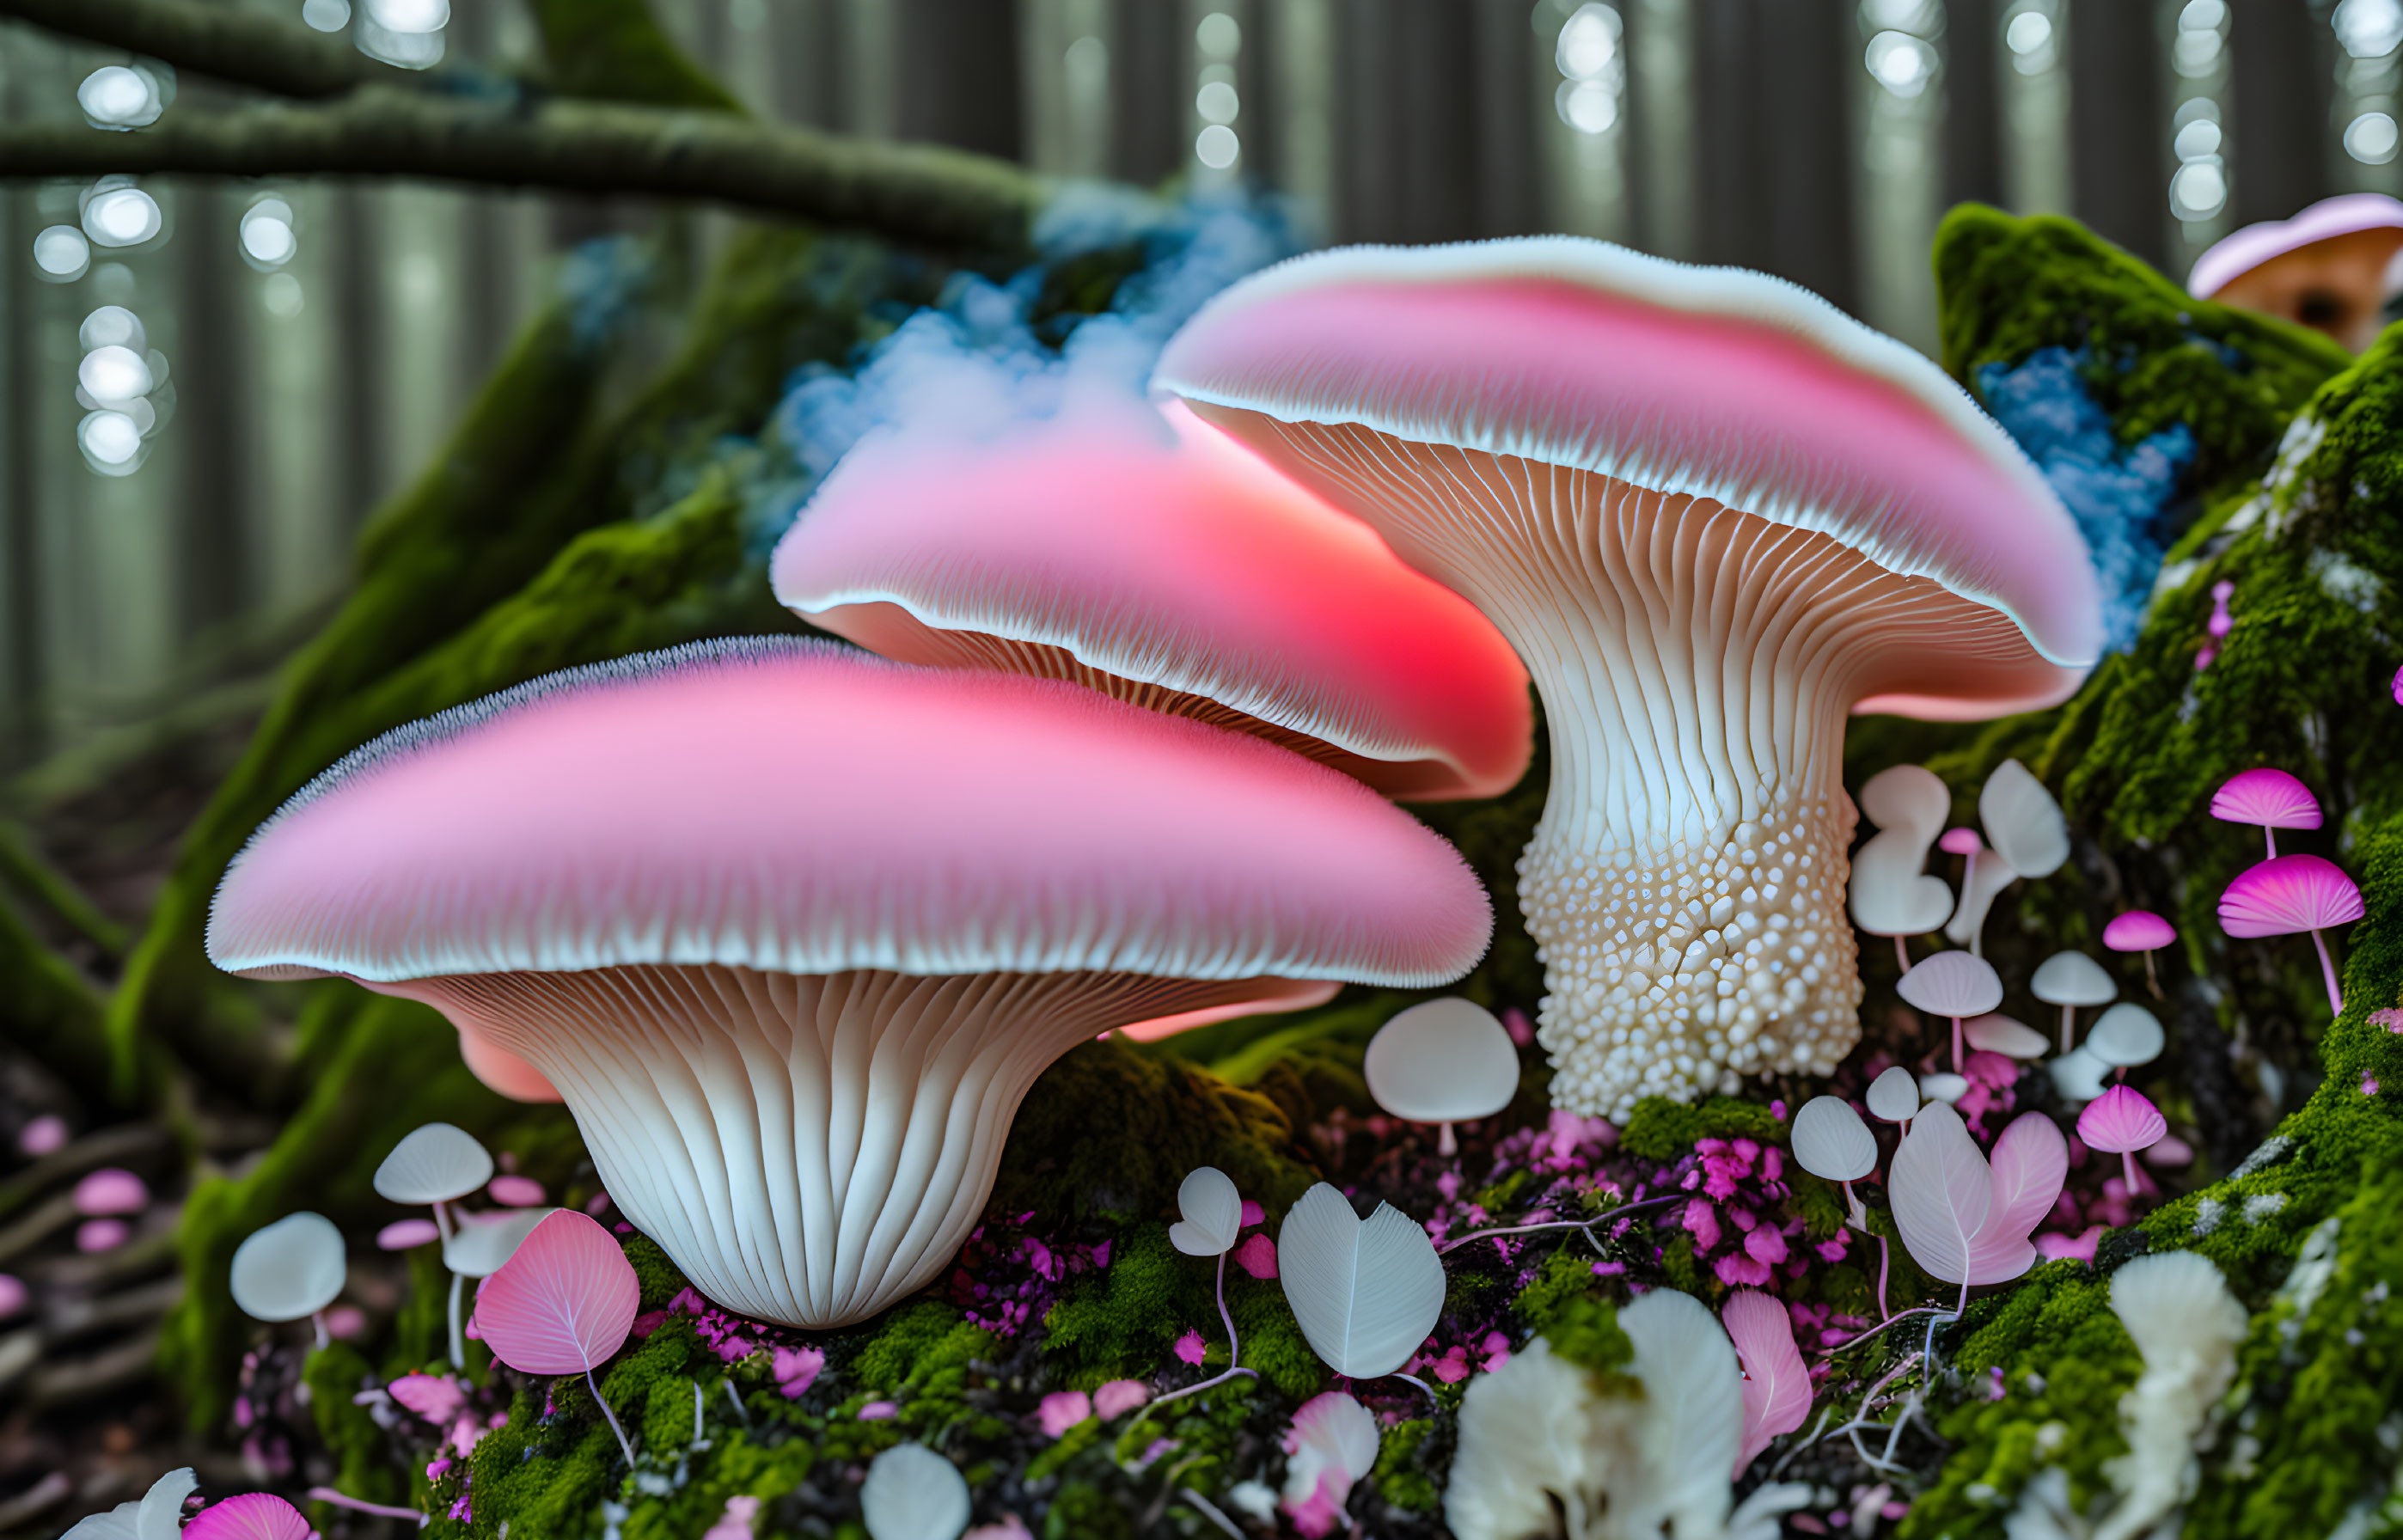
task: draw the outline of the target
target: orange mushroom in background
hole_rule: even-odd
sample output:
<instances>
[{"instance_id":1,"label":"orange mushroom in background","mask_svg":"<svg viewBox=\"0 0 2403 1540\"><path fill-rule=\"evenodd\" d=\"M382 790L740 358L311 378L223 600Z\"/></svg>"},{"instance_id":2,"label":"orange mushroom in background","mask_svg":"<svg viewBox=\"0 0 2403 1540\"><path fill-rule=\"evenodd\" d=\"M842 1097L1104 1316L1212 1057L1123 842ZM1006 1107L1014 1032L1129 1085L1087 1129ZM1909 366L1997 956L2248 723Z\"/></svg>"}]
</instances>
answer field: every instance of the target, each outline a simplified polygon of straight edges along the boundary
<instances>
[{"instance_id":1,"label":"orange mushroom in background","mask_svg":"<svg viewBox=\"0 0 2403 1540\"><path fill-rule=\"evenodd\" d=\"M2321 331L2353 352L2364 352L2383 326L2383 303L2403 285L2394 270L2403 248L2403 202L2382 194L2345 194L2311 204L2289 220L2250 224L2213 245L2195 262L2187 285L2192 296L2235 308L2276 316Z\"/></svg>"}]
</instances>

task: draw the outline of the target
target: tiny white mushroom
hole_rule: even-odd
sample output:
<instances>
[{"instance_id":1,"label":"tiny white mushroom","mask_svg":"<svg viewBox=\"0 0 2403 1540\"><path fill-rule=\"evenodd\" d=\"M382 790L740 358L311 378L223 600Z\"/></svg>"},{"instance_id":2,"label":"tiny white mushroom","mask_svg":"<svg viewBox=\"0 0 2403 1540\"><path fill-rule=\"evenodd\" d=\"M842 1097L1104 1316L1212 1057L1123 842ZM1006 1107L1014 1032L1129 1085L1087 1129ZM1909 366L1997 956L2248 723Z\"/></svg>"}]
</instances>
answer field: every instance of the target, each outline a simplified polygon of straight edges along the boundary
<instances>
[{"instance_id":1,"label":"tiny white mushroom","mask_svg":"<svg viewBox=\"0 0 2403 1540\"><path fill-rule=\"evenodd\" d=\"M540 1222L559 1210L554 1207L502 1211L492 1214L462 1214L455 1230L443 1242L443 1260L452 1275L448 1304L448 1313L452 1364L464 1366L465 1345L462 1314L463 1280L471 1277L480 1279L498 1271Z\"/></svg>"},{"instance_id":2,"label":"tiny white mushroom","mask_svg":"<svg viewBox=\"0 0 2403 1540\"><path fill-rule=\"evenodd\" d=\"M1924 767L1899 764L1878 773L1862 785L1855 799L1861 817L1878 830L1854 855L1849 891L1849 909L1855 924L1866 933L1893 937L1903 971L1910 969L1905 937L1937 930L1953 908L1953 895L1945 881L1924 871L1928 853L1943 827L1951 807L1951 794L1941 780Z\"/></svg>"},{"instance_id":3,"label":"tiny white mushroom","mask_svg":"<svg viewBox=\"0 0 2403 1540\"><path fill-rule=\"evenodd\" d=\"M1973 891L1966 891L1946 929L1948 938L1981 952L1981 928L1993 897L2012 880L2049 876L2066 861L2069 852L2066 821L2057 802L2040 782L2016 759L2007 759L1989 777L1979 795L1979 815L1990 849L1978 861Z\"/></svg>"},{"instance_id":4,"label":"tiny white mushroom","mask_svg":"<svg viewBox=\"0 0 2403 1540\"><path fill-rule=\"evenodd\" d=\"M2015 1060L2034 1060L2043 1058L2049 1047L2048 1040L2039 1033L2014 1019L1996 1012L1991 1012L1964 1021L1964 1038L1973 1050L1991 1052Z\"/></svg>"},{"instance_id":5,"label":"tiny white mushroom","mask_svg":"<svg viewBox=\"0 0 2403 1540\"><path fill-rule=\"evenodd\" d=\"M1848 1102L1831 1095L1821 1095L1805 1103L1798 1113L1791 1130L1791 1148L1797 1162L1813 1174L1842 1184L1853 1224L1866 1231L1866 1211L1851 1184L1873 1171L1878 1152L1874 1137Z\"/></svg>"},{"instance_id":6,"label":"tiny white mushroom","mask_svg":"<svg viewBox=\"0 0 2403 1540\"><path fill-rule=\"evenodd\" d=\"M379 1166L372 1180L376 1192L393 1201L412 1204L430 1204L446 1238L451 1230L445 1205L478 1190L492 1179L495 1166L492 1156L477 1139L451 1124L438 1122L419 1127L402 1139Z\"/></svg>"},{"instance_id":7,"label":"tiny white mushroom","mask_svg":"<svg viewBox=\"0 0 2403 1540\"><path fill-rule=\"evenodd\" d=\"M1407 1121L1440 1125L1438 1153L1449 1158L1458 1151L1452 1124L1491 1117L1506 1108L1517 1091L1521 1074L1518 1054L1507 1029L1491 1012L1463 998L1445 997L1412 1006L1391 1018L1372 1039L1364 1057L1364 1076L1372 1098L1387 1112Z\"/></svg>"},{"instance_id":8,"label":"tiny white mushroom","mask_svg":"<svg viewBox=\"0 0 2403 1540\"><path fill-rule=\"evenodd\" d=\"M1932 1072L1919 1076L1919 1089L1929 1102L1941 1102L1949 1105L1956 1103L1968 1091L1971 1083L1965 1075L1946 1072Z\"/></svg>"},{"instance_id":9,"label":"tiny white mushroom","mask_svg":"<svg viewBox=\"0 0 2403 1540\"><path fill-rule=\"evenodd\" d=\"M1177 1196L1181 1218L1169 1228L1169 1240L1178 1251L1192 1256L1220 1256L1234 1245L1241 1229L1242 1200L1233 1181L1214 1166L1196 1167L1181 1183Z\"/></svg>"},{"instance_id":10,"label":"tiny white mushroom","mask_svg":"<svg viewBox=\"0 0 2403 1540\"><path fill-rule=\"evenodd\" d=\"M2099 1099L2105 1088L2105 1077L2110 1067L2082 1046L2073 1051L2049 1060L2047 1067L2057 1092L2065 1100L2081 1104Z\"/></svg>"},{"instance_id":11,"label":"tiny white mushroom","mask_svg":"<svg viewBox=\"0 0 2403 1540\"><path fill-rule=\"evenodd\" d=\"M2029 983L2030 992L2042 1003L2062 1006L2060 1050L2065 1054L2071 1050L2075 1010L2079 1007L2104 1004L2118 997L2117 985L2108 973L2091 958L2078 951L2057 952L2038 965Z\"/></svg>"},{"instance_id":12,"label":"tiny white mushroom","mask_svg":"<svg viewBox=\"0 0 2403 1540\"><path fill-rule=\"evenodd\" d=\"M1865 1099L1872 1115L1885 1121L1906 1125L1919 1111L1921 1100L1917 1080L1905 1066L1895 1065L1882 1072L1870 1085Z\"/></svg>"},{"instance_id":13,"label":"tiny white mushroom","mask_svg":"<svg viewBox=\"0 0 2403 1540\"><path fill-rule=\"evenodd\" d=\"M921 1443L901 1443L882 1452L871 1463L860 1491L862 1520L872 1540L955 1540L965 1530L970 1514L970 1494L964 1477L951 1461Z\"/></svg>"},{"instance_id":14,"label":"tiny white mushroom","mask_svg":"<svg viewBox=\"0 0 2403 1540\"><path fill-rule=\"evenodd\" d=\"M344 1244L340 1230L321 1214L302 1210L253 1232L235 1250L229 1271L229 1289L237 1306L256 1319L273 1324L317 1316L318 1346L325 1346L327 1339L320 1312L339 1296L346 1279L347 1266Z\"/></svg>"},{"instance_id":15,"label":"tiny white mushroom","mask_svg":"<svg viewBox=\"0 0 2403 1540\"><path fill-rule=\"evenodd\" d=\"M2000 978L1992 966L1971 952L1954 950L1937 953L1903 978L1896 986L1897 992L1910 1006L1951 1019L1953 1070L1957 1073L1965 1062L1962 1020L1992 1011L2001 1004L2003 993Z\"/></svg>"},{"instance_id":16,"label":"tiny white mushroom","mask_svg":"<svg viewBox=\"0 0 2403 1540\"><path fill-rule=\"evenodd\" d=\"M2147 1064L2160 1056L2166 1043L2161 1022L2147 1009L2132 1002L2122 1002L2105 1010L2088 1034L2085 1049L2103 1063L2121 1069Z\"/></svg>"}]
</instances>

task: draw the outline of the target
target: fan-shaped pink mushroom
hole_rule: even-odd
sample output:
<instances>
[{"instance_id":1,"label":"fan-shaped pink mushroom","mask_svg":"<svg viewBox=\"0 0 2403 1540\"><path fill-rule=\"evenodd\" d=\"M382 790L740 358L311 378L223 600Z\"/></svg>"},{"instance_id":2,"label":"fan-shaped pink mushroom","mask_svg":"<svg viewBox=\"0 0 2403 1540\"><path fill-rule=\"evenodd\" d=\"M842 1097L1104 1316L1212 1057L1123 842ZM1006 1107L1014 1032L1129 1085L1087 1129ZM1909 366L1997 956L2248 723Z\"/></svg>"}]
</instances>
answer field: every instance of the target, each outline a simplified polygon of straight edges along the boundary
<instances>
[{"instance_id":1,"label":"fan-shaped pink mushroom","mask_svg":"<svg viewBox=\"0 0 2403 1540\"><path fill-rule=\"evenodd\" d=\"M2224 891L2217 909L2223 928L2231 936L2249 938L2310 932L2318 956L2332 1012L2340 1015L2342 1007L2338 978L2321 931L2362 918L2365 910L2359 889L2335 864L2313 854L2293 854L2265 861L2244 871Z\"/></svg>"},{"instance_id":2,"label":"fan-shaped pink mushroom","mask_svg":"<svg viewBox=\"0 0 2403 1540\"><path fill-rule=\"evenodd\" d=\"M2277 828L2315 829L2322 825L2323 811L2307 787L2292 774L2271 767L2257 767L2235 774L2215 793L2208 812L2221 821L2257 825L2264 829L2267 856L2276 858L2274 833Z\"/></svg>"},{"instance_id":3,"label":"fan-shaped pink mushroom","mask_svg":"<svg viewBox=\"0 0 2403 1540\"><path fill-rule=\"evenodd\" d=\"M2163 997L2154 963L2154 951L2176 940L2175 928L2160 914L2141 909L2121 912L2105 924L2102 938L2105 949L2123 953L2136 950L2144 955L2149 991L2156 999Z\"/></svg>"},{"instance_id":4,"label":"fan-shaped pink mushroom","mask_svg":"<svg viewBox=\"0 0 2403 1540\"><path fill-rule=\"evenodd\" d=\"M1518 649L1545 701L1552 747L1550 800L1521 865L1521 905L1549 969L1540 1035L1558 1066L1552 1095L1563 1107L1622 1117L1646 1094L1688 1096L1756 1071L1829 1073L1857 1039L1859 988L1842 895L1854 811L1840 784L1844 717L1856 708L1964 720L2025 710L2068 695L2102 643L2098 588L2076 526L2024 456L1932 362L1784 282L1740 271L1688 268L1590 241L1548 237L1446 247L1351 249L1306 256L1242 282L1213 299L1168 345L1153 381L1375 527L1403 558L1477 604Z\"/></svg>"},{"instance_id":5,"label":"fan-shaped pink mushroom","mask_svg":"<svg viewBox=\"0 0 2403 1540\"><path fill-rule=\"evenodd\" d=\"M1483 892L1451 847L1358 783L1256 739L1135 708L1063 683L895 664L825 644L757 639L709 644L555 675L386 736L327 771L261 828L227 875L213 909L208 946L220 967L258 978L337 974L429 1003L535 1066L574 1111L611 1199L714 1299L743 1313L815 1328L860 1320L935 1277L977 1220L1013 1112L1035 1075L1070 1047L1120 1024L1168 1017L1205 1020L1324 1000L1340 978L1423 988L1459 976L1482 952L1492 922Z\"/></svg>"},{"instance_id":6,"label":"fan-shaped pink mushroom","mask_svg":"<svg viewBox=\"0 0 2403 1540\"><path fill-rule=\"evenodd\" d=\"M2403 245L2403 202L2379 193L2352 193L2320 200L2288 219L2246 225L2207 249L2193 266L2187 287L2196 298L2285 319L2322 331L2354 353L2363 352L2378 335L2391 265Z\"/></svg>"},{"instance_id":7,"label":"fan-shaped pink mushroom","mask_svg":"<svg viewBox=\"0 0 2403 1540\"><path fill-rule=\"evenodd\" d=\"M2137 1192L2138 1183L2133 1153L2151 1146L2166 1135L2166 1121L2156 1106L2140 1092L2126 1085L2112 1085L2082 1110L2077 1123L2078 1136L2090 1148L2122 1155L2124 1179L2130 1195Z\"/></svg>"},{"instance_id":8,"label":"fan-shaped pink mushroom","mask_svg":"<svg viewBox=\"0 0 2403 1540\"><path fill-rule=\"evenodd\" d=\"M1466 601L1403 563L1376 535L1180 406L1169 406L1174 433L1146 407L1138 420L1090 412L1042 424L1002 443L929 451L922 443L868 441L841 461L778 546L771 567L778 599L816 624L902 661L975 666L1073 680L1138 704L1254 732L1349 772L1389 795L1423 798L1490 797L1515 785L1531 757L1532 715L1525 672L1503 637Z\"/></svg>"}]
</instances>

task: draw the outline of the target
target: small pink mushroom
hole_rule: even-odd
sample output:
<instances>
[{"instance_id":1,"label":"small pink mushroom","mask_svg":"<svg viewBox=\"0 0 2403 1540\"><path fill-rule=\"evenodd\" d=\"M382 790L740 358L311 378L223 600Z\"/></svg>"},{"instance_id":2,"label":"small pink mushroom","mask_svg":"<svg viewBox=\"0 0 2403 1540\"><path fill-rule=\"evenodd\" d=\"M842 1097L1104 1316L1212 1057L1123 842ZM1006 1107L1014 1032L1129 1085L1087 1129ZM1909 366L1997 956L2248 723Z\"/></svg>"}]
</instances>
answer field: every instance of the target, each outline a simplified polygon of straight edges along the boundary
<instances>
[{"instance_id":1,"label":"small pink mushroom","mask_svg":"<svg viewBox=\"0 0 2403 1540\"><path fill-rule=\"evenodd\" d=\"M442 1237L436 1221L426 1218L408 1218L386 1225L377 1232L376 1243L380 1250L392 1251L405 1250L436 1242Z\"/></svg>"},{"instance_id":2,"label":"small pink mushroom","mask_svg":"<svg viewBox=\"0 0 2403 1540\"><path fill-rule=\"evenodd\" d=\"M2215 795L2208 810L2213 817L2227 822L2255 825L2263 827L2269 858L2277 856L2273 831L2279 828L2315 829L2322 825L2323 814L2319 805L2303 783L2286 771L2269 767L2258 767L2237 773L2222 785Z\"/></svg>"},{"instance_id":3,"label":"small pink mushroom","mask_svg":"<svg viewBox=\"0 0 2403 1540\"><path fill-rule=\"evenodd\" d=\"M2366 909L2358 888L2337 866L2316 855L2296 854L2266 860L2243 873L2224 892L2217 908L2222 926L2229 936L2248 938L2310 932L2317 952L2332 1012L2341 1014L2341 999L2337 975L2321 931L2361 919Z\"/></svg>"},{"instance_id":4,"label":"small pink mushroom","mask_svg":"<svg viewBox=\"0 0 2403 1540\"><path fill-rule=\"evenodd\" d=\"M2163 998L2154 964L2154 951L2175 941L2176 931L2164 918L2151 911L2138 909L2122 912L2106 923L2102 936L2105 949L2123 953L2136 951L2144 955L2150 992L2157 999Z\"/></svg>"},{"instance_id":5,"label":"small pink mushroom","mask_svg":"<svg viewBox=\"0 0 2403 1540\"><path fill-rule=\"evenodd\" d=\"M2403 243L2403 203L2381 193L2348 193L2317 201L2288 219L2246 225L2208 248L2192 267L2187 288L2196 298L2283 319L2322 331L2354 353L2364 351L2378 334L2390 264Z\"/></svg>"},{"instance_id":6,"label":"small pink mushroom","mask_svg":"<svg viewBox=\"0 0 2403 1540\"><path fill-rule=\"evenodd\" d=\"M86 1216L109 1216L137 1214L148 1205L149 1193L146 1184L132 1172L116 1168L105 1168L90 1172L77 1183L72 1195L76 1212Z\"/></svg>"},{"instance_id":7,"label":"small pink mushroom","mask_svg":"<svg viewBox=\"0 0 2403 1540\"><path fill-rule=\"evenodd\" d=\"M18 1134L18 1146L21 1153L35 1158L46 1156L61 1148L68 1142L69 1131L64 1120L54 1115L43 1115L29 1121Z\"/></svg>"},{"instance_id":8,"label":"small pink mushroom","mask_svg":"<svg viewBox=\"0 0 2403 1540\"><path fill-rule=\"evenodd\" d=\"M2152 1103L2135 1089L2122 1084L2110 1087L2081 1112L2077 1124L2077 1136L2091 1149L2122 1155L2124 1179L2131 1196L2138 1190L2139 1182L2133 1153L2152 1146L2168 1132L2165 1118Z\"/></svg>"}]
</instances>

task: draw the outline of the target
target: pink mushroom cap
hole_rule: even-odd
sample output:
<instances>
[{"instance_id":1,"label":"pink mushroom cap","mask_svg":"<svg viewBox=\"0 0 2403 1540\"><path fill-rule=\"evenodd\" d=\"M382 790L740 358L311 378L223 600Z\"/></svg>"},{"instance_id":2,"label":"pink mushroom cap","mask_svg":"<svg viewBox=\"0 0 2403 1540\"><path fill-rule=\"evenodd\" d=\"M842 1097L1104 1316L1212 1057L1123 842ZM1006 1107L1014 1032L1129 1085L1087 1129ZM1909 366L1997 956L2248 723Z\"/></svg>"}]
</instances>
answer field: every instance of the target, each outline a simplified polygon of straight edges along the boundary
<instances>
[{"instance_id":1,"label":"pink mushroom cap","mask_svg":"<svg viewBox=\"0 0 2403 1540\"><path fill-rule=\"evenodd\" d=\"M2297 934L2347 923L2361 919L2366 909L2359 889L2343 871L2327 859L2312 854L2290 854L2265 860L2239 875L2223 893L2217 910L2221 923L2229 936L2246 938Z\"/></svg>"},{"instance_id":2,"label":"pink mushroom cap","mask_svg":"<svg viewBox=\"0 0 2403 1540\"><path fill-rule=\"evenodd\" d=\"M1255 739L1132 707L1055 681L896 665L825 643L748 639L701 645L554 675L384 736L308 785L252 838L217 891L207 933L211 957L226 971L267 978L343 974L370 983L493 973L713 963L800 975L868 968L924 975L1111 971L1175 978L1344 979L1420 988L1459 978L1484 951L1492 911L1474 876L1449 845L1352 780Z\"/></svg>"},{"instance_id":3,"label":"pink mushroom cap","mask_svg":"<svg viewBox=\"0 0 2403 1540\"><path fill-rule=\"evenodd\" d=\"M1981 838L1976 830L1965 826L1957 826L1946 830L1938 839L1939 848L1950 853L1963 855L1976 854L1984 849Z\"/></svg>"},{"instance_id":4,"label":"pink mushroom cap","mask_svg":"<svg viewBox=\"0 0 2403 1540\"><path fill-rule=\"evenodd\" d=\"M1401 562L1373 532L1280 473L1178 402L1132 419L1095 411L1042 424L1003 442L930 451L921 443L868 440L837 465L779 545L771 569L778 599L816 624L900 661L986 667L1079 680L1123 699L1254 732L1341 769L1389 795L1428 799L1494 796L1517 784L1533 752L1527 673L1502 635L1467 601Z\"/></svg>"},{"instance_id":5,"label":"pink mushroom cap","mask_svg":"<svg viewBox=\"0 0 2403 1540\"><path fill-rule=\"evenodd\" d=\"M2166 1120L2153 1103L2131 1086L2114 1085L2082 1110L2076 1124L2079 1139L2092 1149L2111 1153L2126 1153L2145 1149L2161 1139L2167 1132Z\"/></svg>"},{"instance_id":6,"label":"pink mushroom cap","mask_svg":"<svg viewBox=\"0 0 2403 1540\"><path fill-rule=\"evenodd\" d=\"M1342 980L1419 988L1454 979L1482 954L1493 923L1482 886L1450 845L1359 782L1257 738L1136 707L1063 681L899 664L825 642L758 638L703 644L548 677L381 738L312 783L253 837L218 888L207 944L219 967L261 978L341 975L431 1005L528 1064L564 1096L617 1207L662 1245L707 1297L741 1313L818 1330L866 1319L938 1275L982 1212L1014 1110L1042 1069L1083 1040L1133 1023L1174 1027L1326 1001Z\"/></svg>"},{"instance_id":7,"label":"pink mushroom cap","mask_svg":"<svg viewBox=\"0 0 2403 1540\"><path fill-rule=\"evenodd\" d=\"M2235 774L2215 793L2208 810L2213 817L2222 821L2275 828L2315 829L2322 825L2323 813L2318 802L2302 782L2286 771L2270 767L2257 767Z\"/></svg>"},{"instance_id":8,"label":"pink mushroom cap","mask_svg":"<svg viewBox=\"0 0 2403 1540\"><path fill-rule=\"evenodd\" d=\"M116 1168L104 1168L90 1172L77 1183L73 1192L73 1205L78 1214L89 1216L120 1215L139 1213L149 1204L150 1194L146 1183L132 1172Z\"/></svg>"},{"instance_id":9,"label":"pink mushroom cap","mask_svg":"<svg viewBox=\"0 0 2403 1540\"><path fill-rule=\"evenodd\" d=\"M313 1533L307 1519L286 1500L270 1493L253 1492L228 1497L202 1509L184 1526L183 1534L190 1540L305 1540Z\"/></svg>"},{"instance_id":10,"label":"pink mushroom cap","mask_svg":"<svg viewBox=\"0 0 2403 1540\"><path fill-rule=\"evenodd\" d=\"M2157 913L2139 909L2121 912L2105 924L2102 939L2106 949L2119 952L2149 951L2169 945L2176 939L2176 932L2170 923Z\"/></svg>"},{"instance_id":11,"label":"pink mushroom cap","mask_svg":"<svg viewBox=\"0 0 2403 1540\"><path fill-rule=\"evenodd\" d=\"M1535 237L1440 247L1352 247L1297 257L1224 290L1170 340L1152 381L1215 422L1252 413L1274 423L1353 424L1395 437L1599 473L1655 491L1708 498L1773 522L1826 534L1897 575L1924 577L1972 604L2002 612L2024 639L2017 657L1983 631L1894 662L1889 678L1855 709L1969 720L2064 700L2099 655L2103 639L2099 587L2083 540L2055 494L2005 433L1924 354L1855 325L1809 291L1755 272L1691 267L1573 237ZM1238 434L1259 448L1274 434L1246 425Z\"/></svg>"},{"instance_id":12,"label":"pink mushroom cap","mask_svg":"<svg viewBox=\"0 0 2403 1540\"><path fill-rule=\"evenodd\" d=\"M2286 220L2257 222L2241 228L2206 249L2191 268L2187 288L2197 298L2211 298L2233 280L2272 259L2317 243L2372 230L2403 230L2403 202L2381 193L2354 193L2333 196L2314 202Z\"/></svg>"}]
</instances>

